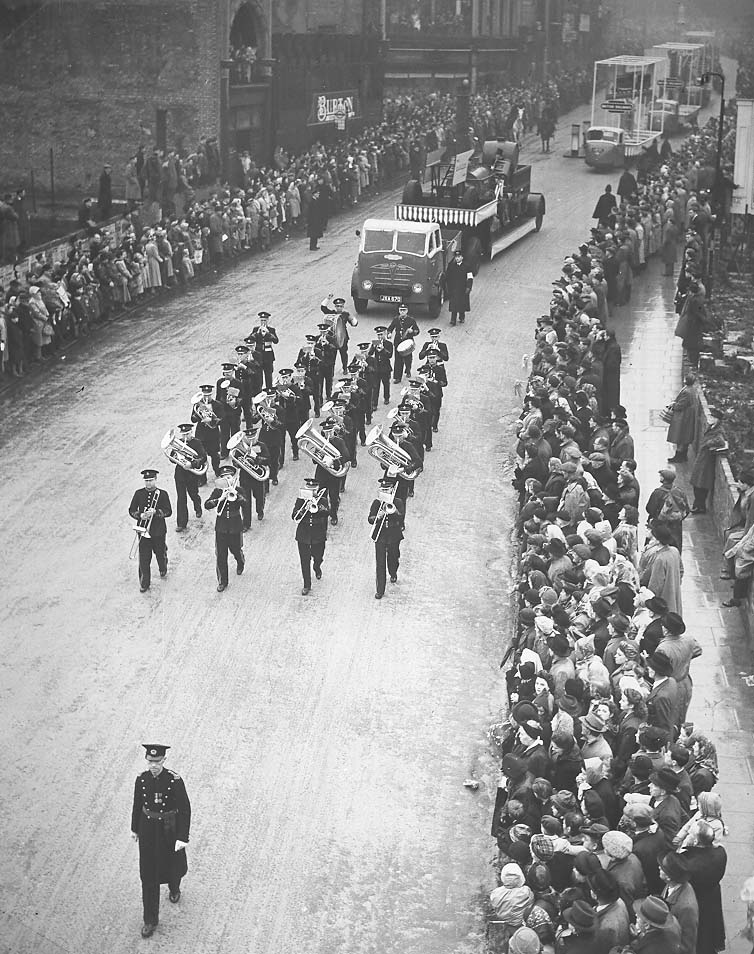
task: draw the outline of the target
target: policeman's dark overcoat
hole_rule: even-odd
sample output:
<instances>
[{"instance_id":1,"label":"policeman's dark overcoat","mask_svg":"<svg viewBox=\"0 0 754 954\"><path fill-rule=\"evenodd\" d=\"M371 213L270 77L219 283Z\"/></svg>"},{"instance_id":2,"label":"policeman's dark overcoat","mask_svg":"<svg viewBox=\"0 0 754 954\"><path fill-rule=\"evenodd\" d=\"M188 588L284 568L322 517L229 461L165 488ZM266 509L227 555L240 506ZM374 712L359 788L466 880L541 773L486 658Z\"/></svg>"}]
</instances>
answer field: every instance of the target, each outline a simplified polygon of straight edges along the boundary
<instances>
[{"instance_id":1,"label":"policeman's dark overcoat","mask_svg":"<svg viewBox=\"0 0 754 954\"><path fill-rule=\"evenodd\" d=\"M168 769L163 769L156 778L148 770L137 776L135 783L131 830L138 835L140 876L142 881L166 884L184 876L187 871L186 849L175 852L175 840L189 842L191 810L184 783L178 774ZM147 812L158 817L148 817Z\"/></svg>"}]
</instances>

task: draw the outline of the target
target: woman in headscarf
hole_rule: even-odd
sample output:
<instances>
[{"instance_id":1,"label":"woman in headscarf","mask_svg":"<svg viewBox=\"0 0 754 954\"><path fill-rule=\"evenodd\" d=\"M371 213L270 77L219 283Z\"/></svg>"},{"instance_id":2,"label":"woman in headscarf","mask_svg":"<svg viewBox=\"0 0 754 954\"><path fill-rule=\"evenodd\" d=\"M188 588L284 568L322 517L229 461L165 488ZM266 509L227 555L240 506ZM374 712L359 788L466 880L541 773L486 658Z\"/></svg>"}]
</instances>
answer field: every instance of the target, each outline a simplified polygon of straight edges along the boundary
<instances>
[{"instance_id":1,"label":"woman in headscarf","mask_svg":"<svg viewBox=\"0 0 754 954\"><path fill-rule=\"evenodd\" d=\"M681 828L673 841L673 845L678 852L698 845L698 835L700 824L705 822L710 828L713 835L713 842L719 843L723 836L727 834L727 829L722 817L722 799L718 793L707 791L699 792L698 801L698 809L688 822Z\"/></svg>"},{"instance_id":2,"label":"woman in headscarf","mask_svg":"<svg viewBox=\"0 0 754 954\"><path fill-rule=\"evenodd\" d=\"M694 733L688 736L682 733L678 741L688 748L692 748L693 760L686 768L692 783L694 794L698 797L701 792L711 791L718 781L719 773L716 749L713 743L705 736L700 733Z\"/></svg>"},{"instance_id":3,"label":"woman in headscarf","mask_svg":"<svg viewBox=\"0 0 754 954\"><path fill-rule=\"evenodd\" d=\"M526 884L523 872L518 864L508 863L502 866L500 874L501 885L490 893L490 900L496 920L503 923L509 930L509 935L524 923L524 919L530 908L534 899L534 895L530 887Z\"/></svg>"}]
</instances>

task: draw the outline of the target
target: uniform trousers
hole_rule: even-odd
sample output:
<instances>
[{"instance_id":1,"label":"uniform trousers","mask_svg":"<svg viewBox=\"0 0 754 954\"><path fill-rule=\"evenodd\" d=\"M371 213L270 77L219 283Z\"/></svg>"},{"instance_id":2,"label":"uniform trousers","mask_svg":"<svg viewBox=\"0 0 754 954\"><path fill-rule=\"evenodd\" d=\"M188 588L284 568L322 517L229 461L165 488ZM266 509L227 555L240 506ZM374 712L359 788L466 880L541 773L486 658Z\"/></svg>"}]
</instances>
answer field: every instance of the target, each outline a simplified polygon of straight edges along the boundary
<instances>
[{"instance_id":1,"label":"uniform trousers","mask_svg":"<svg viewBox=\"0 0 754 954\"><path fill-rule=\"evenodd\" d=\"M390 401L390 393L391 373L389 369L377 372L377 381L374 387L372 395L372 409L376 410L379 402L380 386L382 384L383 392L383 396L386 403Z\"/></svg>"},{"instance_id":2,"label":"uniform trousers","mask_svg":"<svg viewBox=\"0 0 754 954\"><path fill-rule=\"evenodd\" d=\"M217 575L218 582L227 585L228 581L228 552L232 553L238 566L242 567L244 563L243 544L243 536L240 532L227 533L216 529L215 534Z\"/></svg>"},{"instance_id":3,"label":"uniform trousers","mask_svg":"<svg viewBox=\"0 0 754 954\"><path fill-rule=\"evenodd\" d=\"M311 566L314 566L315 573L321 569L325 550L326 542L324 541L316 543L306 543L302 541L297 541L302 573L304 587L310 589L312 584L311 575Z\"/></svg>"},{"instance_id":4,"label":"uniform trousers","mask_svg":"<svg viewBox=\"0 0 754 954\"><path fill-rule=\"evenodd\" d=\"M404 370L407 376L410 376L411 372L413 355L411 354L403 355L395 351L394 364L393 383L400 383Z\"/></svg>"},{"instance_id":5,"label":"uniform trousers","mask_svg":"<svg viewBox=\"0 0 754 954\"><path fill-rule=\"evenodd\" d=\"M386 542L378 539L375 543L376 571L376 592L383 596L386 586L386 568L392 578L397 576L400 560L400 541Z\"/></svg>"},{"instance_id":6,"label":"uniform trousers","mask_svg":"<svg viewBox=\"0 0 754 954\"><path fill-rule=\"evenodd\" d=\"M264 357L261 362L264 379L264 386L266 391L271 391L273 378L274 359L272 357L268 358Z\"/></svg>"},{"instance_id":7,"label":"uniform trousers","mask_svg":"<svg viewBox=\"0 0 754 954\"><path fill-rule=\"evenodd\" d=\"M354 424L356 434L363 444L366 440L366 415L364 409L356 409L352 411L352 417Z\"/></svg>"},{"instance_id":8,"label":"uniform trousers","mask_svg":"<svg viewBox=\"0 0 754 954\"><path fill-rule=\"evenodd\" d=\"M139 541L139 582L142 587L149 587L151 582L151 561L153 553L157 561L158 568L161 573L167 572L167 548L165 535L148 538L142 535Z\"/></svg>"},{"instance_id":9,"label":"uniform trousers","mask_svg":"<svg viewBox=\"0 0 754 954\"><path fill-rule=\"evenodd\" d=\"M339 350L340 358L341 358L342 370L344 374L347 372L348 366L348 356L349 350L348 345L348 341L347 339Z\"/></svg>"},{"instance_id":10,"label":"uniform trousers","mask_svg":"<svg viewBox=\"0 0 754 954\"><path fill-rule=\"evenodd\" d=\"M312 397L315 416L319 418L322 400L323 377L320 370L315 373L310 374L313 392Z\"/></svg>"},{"instance_id":11,"label":"uniform trousers","mask_svg":"<svg viewBox=\"0 0 754 954\"><path fill-rule=\"evenodd\" d=\"M324 394L326 399L330 400L332 393L332 388L334 372L334 365L323 365L317 393L319 401L320 407L323 401L323 384L324 386Z\"/></svg>"},{"instance_id":12,"label":"uniform trousers","mask_svg":"<svg viewBox=\"0 0 754 954\"><path fill-rule=\"evenodd\" d=\"M328 475L325 485L327 491L327 495L329 503L331 517L337 517L339 506L341 489L341 485L345 479Z\"/></svg>"},{"instance_id":13,"label":"uniform trousers","mask_svg":"<svg viewBox=\"0 0 754 954\"><path fill-rule=\"evenodd\" d=\"M143 920L145 924L159 924L160 891L160 884L157 882L152 882L142 881ZM168 882L169 890L171 894L176 894L180 889L181 877L177 876Z\"/></svg>"},{"instance_id":14,"label":"uniform trousers","mask_svg":"<svg viewBox=\"0 0 754 954\"><path fill-rule=\"evenodd\" d=\"M199 477L188 473L184 469L179 467L175 473L175 480L177 499L176 517L178 527L186 527L188 523L188 515L187 498L190 497L197 517L202 517L202 505L199 493Z\"/></svg>"},{"instance_id":15,"label":"uniform trousers","mask_svg":"<svg viewBox=\"0 0 754 954\"><path fill-rule=\"evenodd\" d=\"M241 499L241 508L243 524L244 529L249 529L252 517L252 496L254 501L257 516L263 516L267 485L267 481L257 481L250 477L246 476L241 478L240 483L241 487L246 491L246 499Z\"/></svg>"},{"instance_id":16,"label":"uniform trousers","mask_svg":"<svg viewBox=\"0 0 754 954\"><path fill-rule=\"evenodd\" d=\"M441 411L441 404L436 404L433 408L431 416L431 425L433 429L439 428L439 422Z\"/></svg>"},{"instance_id":17,"label":"uniform trousers","mask_svg":"<svg viewBox=\"0 0 754 954\"><path fill-rule=\"evenodd\" d=\"M296 438L296 433L301 425L297 422L285 423L285 429L290 439L293 456L294 458L298 458L298 442ZM282 465L285 460L285 453L286 447L285 438L282 439L280 451L280 459Z\"/></svg>"}]
</instances>

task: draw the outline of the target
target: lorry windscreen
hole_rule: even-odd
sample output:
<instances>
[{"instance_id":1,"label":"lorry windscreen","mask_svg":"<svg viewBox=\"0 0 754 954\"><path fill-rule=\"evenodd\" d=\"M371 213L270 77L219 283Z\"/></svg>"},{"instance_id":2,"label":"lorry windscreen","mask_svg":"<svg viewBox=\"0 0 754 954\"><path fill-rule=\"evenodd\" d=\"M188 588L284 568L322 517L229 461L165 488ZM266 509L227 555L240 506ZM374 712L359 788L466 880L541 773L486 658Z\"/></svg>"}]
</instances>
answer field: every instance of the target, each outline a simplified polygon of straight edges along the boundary
<instances>
[{"instance_id":1,"label":"lorry windscreen","mask_svg":"<svg viewBox=\"0 0 754 954\"><path fill-rule=\"evenodd\" d=\"M420 255L424 255L426 246L426 235L422 233L408 232L402 232L398 231L396 238L395 250L398 252Z\"/></svg>"},{"instance_id":2,"label":"lorry windscreen","mask_svg":"<svg viewBox=\"0 0 754 954\"><path fill-rule=\"evenodd\" d=\"M363 243L364 252L376 252L383 251L387 252L392 251L394 234L393 230L368 230L364 232Z\"/></svg>"}]
</instances>

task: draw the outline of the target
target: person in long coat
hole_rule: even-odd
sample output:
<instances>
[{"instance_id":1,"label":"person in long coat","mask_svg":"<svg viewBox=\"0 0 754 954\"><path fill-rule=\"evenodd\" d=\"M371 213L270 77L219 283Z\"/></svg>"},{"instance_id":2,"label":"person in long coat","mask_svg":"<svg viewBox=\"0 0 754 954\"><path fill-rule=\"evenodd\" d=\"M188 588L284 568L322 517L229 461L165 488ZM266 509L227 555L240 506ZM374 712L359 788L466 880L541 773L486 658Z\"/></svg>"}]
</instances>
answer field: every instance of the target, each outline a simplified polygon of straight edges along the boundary
<instances>
[{"instance_id":1,"label":"person in long coat","mask_svg":"<svg viewBox=\"0 0 754 954\"><path fill-rule=\"evenodd\" d=\"M98 197L98 206L99 218L103 220L109 218L112 212L112 193L111 166L106 163L99 178Z\"/></svg>"},{"instance_id":2,"label":"person in long coat","mask_svg":"<svg viewBox=\"0 0 754 954\"><path fill-rule=\"evenodd\" d=\"M697 280L693 279L688 282L688 290L683 303L674 336L681 338L690 365L695 368L698 366L706 318L705 293L703 288Z\"/></svg>"},{"instance_id":3,"label":"person in long coat","mask_svg":"<svg viewBox=\"0 0 754 954\"><path fill-rule=\"evenodd\" d=\"M663 236L661 250L661 257L664 264L664 275L669 277L673 275L677 257L680 232L674 221L670 218L667 222L663 230Z\"/></svg>"},{"instance_id":4,"label":"person in long coat","mask_svg":"<svg viewBox=\"0 0 754 954\"><path fill-rule=\"evenodd\" d=\"M698 844L681 852L689 868L689 881L696 895L699 913L696 954L713 954L725 950L726 936L722 905L720 884L725 873L727 862L727 854L723 845L714 845L714 831L707 823L700 823L697 834Z\"/></svg>"},{"instance_id":5,"label":"person in long coat","mask_svg":"<svg viewBox=\"0 0 754 954\"><path fill-rule=\"evenodd\" d=\"M614 331L608 330L603 362L602 397L602 410L606 413L620 404L620 381L622 354L620 346L616 339Z\"/></svg>"},{"instance_id":6,"label":"person in long coat","mask_svg":"<svg viewBox=\"0 0 754 954\"><path fill-rule=\"evenodd\" d=\"M464 324L466 312L470 310L470 293L473 282L473 273L470 266L465 260L461 249L457 248L446 272L446 284L450 314L450 325L455 326L457 320Z\"/></svg>"},{"instance_id":7,"label":"person in long coat","mask_svg":"<svg viewBox=\"0 0 754 954\"><path fill-rule=\"evenodd\" d=\"M133 209L137 203L141 201L141 188L138 176L136 156L132 156L127 162L124 170L125 188L125 199L130 209Z\"/></svg>"},{"instance_id":8,"label":"person in long coat","mask_svg":"<svg viewBox=\"0 0 754 954\"><path fill-rule=\"evenodd\" d=\"M713 421L707 428L697 450L696 456L690 477L694 493L694 499L691 514L695 515L706 513L706 503L708 494L714 485L717 454L727 443L723 427L723 421L724 413L721 409L710 407L709 411Z\"/></svg>"},{"instance_id":9,"label":"person in long coat","mask_svg":"<svg viewBox=\"0 0 754 954\"><path fill-rule=\"evenodd\" d=\"M687 458L688 448L694 439L696 428L696 414L697 402L695 386L696 378L694 374L688 373L685 378L683 386L674 400L672 406L672 418L669 425L666 440L670 443L677 446L674 455L667 460L672 463L685 462Z\"/></svg>"},{"instance_id":10,"label":"person in long coat","mask_svg":"<svg viewBox=\"0 0 754 954\"><path fill-rule=\"evenodd\" d=\"M144 253L146 260L147 271L146 272L146 288L150 289L154 289L162 287L162 281L160 265L162 261L155 238L154 233L150 232L147 237L144 247Z\"/></svg>"},{"instance_id":11,"label":"person in long coat","mask_svg":"<svg viewBox=\"0 0 754 954\"><path fill-rule=\"evenodd\" d=\"M653 529L653 535L659 545L655 551L649 566L645 568L640 577L641 585L650 589L655 595L663 598L667 605L668 611L677 613L682 616L681 581L681 557L676 547L672 545L673 541L672 534L668 527L662 524L657 524Z\"/></svg>"},{"instance_id":12,"label":"person in long coat","mask_svg":"<svg viewBox=\"0 0 754 954\"><path fill-rule=\"evenodd\" d=\"M309 239L309 250L319 250L318 242L324 233L324 228L327 217L326 203L327 201L323 183L318 183L313 190L308 210L307 225L307 235Z\"/></svg>"}]
</instances>

